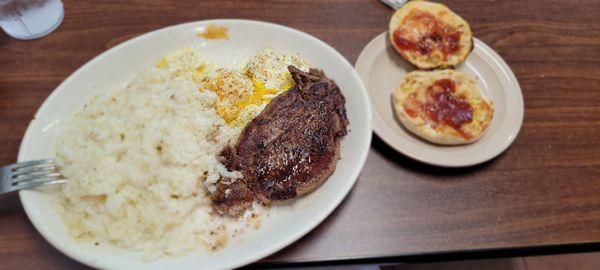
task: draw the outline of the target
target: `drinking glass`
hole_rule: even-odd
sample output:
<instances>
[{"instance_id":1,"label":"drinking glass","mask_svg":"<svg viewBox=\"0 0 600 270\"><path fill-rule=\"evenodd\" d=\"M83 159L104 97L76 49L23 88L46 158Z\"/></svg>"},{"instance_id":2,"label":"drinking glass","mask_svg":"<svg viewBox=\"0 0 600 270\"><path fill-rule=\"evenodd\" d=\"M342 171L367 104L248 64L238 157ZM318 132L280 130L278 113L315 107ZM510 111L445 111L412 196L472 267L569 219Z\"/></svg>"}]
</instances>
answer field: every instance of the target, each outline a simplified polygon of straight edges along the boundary
<instances>
[{"instance_id":1,"label":"drinking glass","mask_svg":"<svg viewBox=\"0 0 600 270\"><path fill-rule=\"evenodd\" d=\"M61 0L0 0L0 27L10 36L17 39L35 39L46 35L55 30L60 24L64 16L64 12L63 5Z\"/></svg>"}]
</instances>

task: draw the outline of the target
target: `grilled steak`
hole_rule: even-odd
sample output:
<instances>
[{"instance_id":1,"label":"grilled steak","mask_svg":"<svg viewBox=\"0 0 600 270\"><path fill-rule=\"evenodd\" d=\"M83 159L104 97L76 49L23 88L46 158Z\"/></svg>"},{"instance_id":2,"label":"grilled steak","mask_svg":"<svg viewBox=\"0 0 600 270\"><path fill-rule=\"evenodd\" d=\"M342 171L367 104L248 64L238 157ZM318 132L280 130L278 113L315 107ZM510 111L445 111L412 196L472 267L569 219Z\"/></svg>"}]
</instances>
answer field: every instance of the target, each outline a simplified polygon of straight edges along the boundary
<instances>
[{"instance_id":1,"label":"grilled steak","mask_svg":"<svg viewBox=\"0 0 600 270\"><path fill-rule=\"evenodd\" d=\"M292 199L313 191L323 184L333 172L340 155L340 138L346 135L348 122L345 109L345 99L337 85L320 70L313 69L306 73L290 65L288 69L296 84L293 88L273 99L260 114L247 125L241 134L235 147L226 147L221 154L222 162L229 170L242 172L243 178L234 180L222 178L216 184L216 190L211 196L217 212L237 217L256 200L268 205L271 201Z\"/></svg>"}]
</instances>

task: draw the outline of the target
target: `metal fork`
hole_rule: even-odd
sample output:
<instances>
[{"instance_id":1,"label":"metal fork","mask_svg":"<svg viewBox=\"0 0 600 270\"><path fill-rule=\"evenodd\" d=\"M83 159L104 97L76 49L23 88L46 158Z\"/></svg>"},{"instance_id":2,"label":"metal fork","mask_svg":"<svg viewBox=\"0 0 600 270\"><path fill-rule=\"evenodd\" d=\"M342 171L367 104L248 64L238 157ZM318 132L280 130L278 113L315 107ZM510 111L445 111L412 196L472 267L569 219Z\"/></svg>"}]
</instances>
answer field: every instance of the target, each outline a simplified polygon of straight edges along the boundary
<instances>
[{"instance_id":1,"label":"metal fork","mask_svg":"<svg viewBox=\"0 0 600 270\"><path fill-rule=\"evenodd\" d=\"M3 194L24 189L29 189L43 186L63 183L67 181L57 170L56 166L53 159L43 159L17 163L0 168L0 194Z\"/></svg>"},{"instance_id":2,"label":"metal fork","mask_svg":"<svg viewBox=\"0 0 600 270\"><path fill-rule=\"evenodd\" d=\"M394 9L398 9L408 2L407 0L381 0L379 1L385 4Z\"/></svg>"}]
</instances>

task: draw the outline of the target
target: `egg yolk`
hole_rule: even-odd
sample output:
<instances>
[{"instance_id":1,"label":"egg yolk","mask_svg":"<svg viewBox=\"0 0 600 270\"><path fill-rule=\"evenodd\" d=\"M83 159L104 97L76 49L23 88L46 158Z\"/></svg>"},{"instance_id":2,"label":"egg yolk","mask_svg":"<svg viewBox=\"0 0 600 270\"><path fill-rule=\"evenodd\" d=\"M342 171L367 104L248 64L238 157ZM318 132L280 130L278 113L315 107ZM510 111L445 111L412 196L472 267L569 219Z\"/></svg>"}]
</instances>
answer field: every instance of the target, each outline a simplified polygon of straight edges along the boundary
<instances>
[{"instance_id":1,"label":"egg yolk","mask_svg":"<svg viewBox=\"0 0 600 270\"><path fill-rule=\"evenodd\" d=\"M276 89L270 89L265 87L263 83L255 79L252 79L253 86L254 90L252 94L247 96L236 104L236 106L242 109L248 106L253 105L259 105L270 102L272 98L264 96L269 95L274 95L280 92Z\"/></svg>"},{"instance_id":2,"label":"egg yolk","mask_svg":"<svg viewBox=\"0 0 600 270\"><path fill-rule=\"evenodd\" d=\"M218 115L222 117L229 126L234 126L238 127L244 125L258 114L261 111L252 112L249 116L245 117L240 114L250 106L261 106L270 102L274 96L284 91L283 90L272 88L268 88L260 81L252 78L253 92L240 96L234 96L223 93L217 89L215 89L217 94L217 100L215 104L215 108ZM294 85L292 81L291 83L286 83L286 86L285 90L289 89L288 84Z\"/></svg>"}]
</instances>

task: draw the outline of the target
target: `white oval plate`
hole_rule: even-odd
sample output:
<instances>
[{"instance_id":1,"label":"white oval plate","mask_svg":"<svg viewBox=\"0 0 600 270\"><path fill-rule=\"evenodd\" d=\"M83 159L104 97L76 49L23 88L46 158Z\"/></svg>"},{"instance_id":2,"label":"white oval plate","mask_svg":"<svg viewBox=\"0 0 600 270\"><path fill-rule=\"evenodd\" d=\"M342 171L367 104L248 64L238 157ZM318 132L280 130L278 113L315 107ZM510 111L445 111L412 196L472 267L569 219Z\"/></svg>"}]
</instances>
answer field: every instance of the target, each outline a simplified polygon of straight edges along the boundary
<instances>
[{"instance_id":1,"label":"white oval plate","mask_svg":"<svg viewBox=\"0 0 600 270\"><path fill-rule=\"evenodd\" d=\"M398 151L416 160L433 165L448 167L463 167L477 164L490 160L502 152L513 142L519 131L523 120L524 108L523 98L520 87L512 71L499 55L478 39L474 39L474 49L465 62L458 66L457 70L462 71L474 79L487 97L493 102L495 109L494 117L484 136L475 143L457 146L445 146L430 143L414 135L404 128L396 118L392 105L392 94L399 85L405 74L416 69L411 65L402 59L391 45L386 32L375 37L363 50L359 56L355 66L367 89L372 102L373 112L373 129L382 140Z\"/></svg>"},{"instance_id":2,"label":"white oval plate","mask_svg":"<svg viewBox=\"0 0 600 270\"><path fill-rule=\"evenodd\" d=\"M270 46L279 52L297 52L314 66L324 70L326 74L336 81L346 98L346 105L350 132L342 141L341 157L334 173L325 184L316 191L297 200L289 206L272 207L258 230L248 229L240 238L230 239L226 248L216 253L210 253L200 249L184 257L169 257L150 262L141 261L139 254L106 245L95 246L91 243L79 243L70 238L62 221L54 210L50 201L51 193L59 190L29 190L20 192L21 201L30 220L43 237L63 253L76 260L93 267L107 269L227 269L241 266L263 258L285 247L307 233L326 218L342 200L353 186L366 159L372 135L371 124L371 111L368 96L359 76L348 61L334 49L322 41L297 30L269 23L241 20L214 20L195 22L173 26L145 34L117 46L103 53L80 68L55 89L43 104L30 124L21 144L18 160L23 161L50 157L54 140L65 118L73 111L84 105L89 97L99 91L114 88L127 81L138 71L157 62L159 58L184 46L190 46L199 49L203 57L223 65L236 66L261 49ZM210 23L229 27L230 40L204 40L196 36Z\"/></svg>"}]
</instances>

